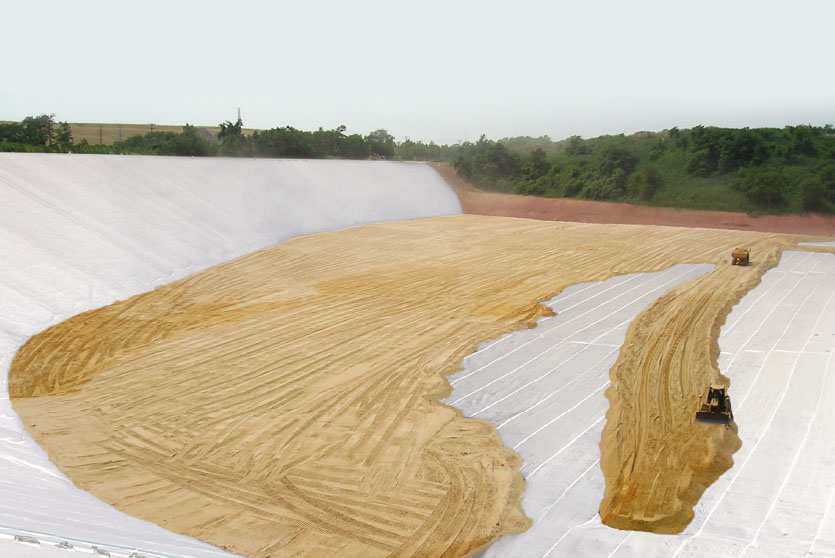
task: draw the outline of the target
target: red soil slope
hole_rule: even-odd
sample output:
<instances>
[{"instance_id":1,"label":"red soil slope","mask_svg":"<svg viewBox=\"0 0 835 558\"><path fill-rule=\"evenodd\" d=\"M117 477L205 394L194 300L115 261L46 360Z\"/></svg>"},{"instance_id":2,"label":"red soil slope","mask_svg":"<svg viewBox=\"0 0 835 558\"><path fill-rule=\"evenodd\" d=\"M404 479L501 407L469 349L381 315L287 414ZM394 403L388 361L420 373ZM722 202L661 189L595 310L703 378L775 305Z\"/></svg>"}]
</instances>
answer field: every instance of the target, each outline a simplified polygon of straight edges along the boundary
<instances>
[{"instance_id":1,"label":"red soil slope","mask_svg":"<svg viewBox=\"0 0 835 558\"><path fill-rule=\"evenodd\" d=\"M754 217L743 213L716 211L690 210L640 206L616 203L513 195L481 191L474 188L458 177L456 171L447 165L432 164L433 166L455 190L461 202L464 212L470 214L515 217L543 220L613 224L641 224L740 230L821 236L835 236L835 216L812 213L805 215L770 215Z\"/></svg>"}]
</instances>

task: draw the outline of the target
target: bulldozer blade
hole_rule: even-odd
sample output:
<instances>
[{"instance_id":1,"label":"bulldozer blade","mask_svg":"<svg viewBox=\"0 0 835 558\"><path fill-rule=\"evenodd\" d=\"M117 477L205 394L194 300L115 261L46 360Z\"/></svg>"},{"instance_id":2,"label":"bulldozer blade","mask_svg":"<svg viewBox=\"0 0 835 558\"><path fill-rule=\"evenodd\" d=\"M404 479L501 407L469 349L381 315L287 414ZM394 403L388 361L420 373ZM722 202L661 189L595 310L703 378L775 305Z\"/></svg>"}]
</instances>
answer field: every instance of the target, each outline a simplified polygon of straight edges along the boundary
<instances>
[{"instance_id":1,"label":"bulldozer blade","mask_svg":"<svg viewBox=\"0 0 835 558\"><path fill-rule=\"evenodd\" d=\"M729 425L732 417L723 414L711 413L707 413L697 412L696 415L695 422L713 424L722 424Z\"/></svg>"},{"instance_id":2,"label":"bulldozer blade","mask_svg":"<svg viewBox=\"0 0 835 558\"><path fill-rule=\"evenodd\" d=\"M734 420L733 413L731 407L730 399L727 398L725 403L727 408L727 412L709 411L697 411L695 421L697 422L715 424L723 424L727 425Z\"/></svg>"}]
</instances>

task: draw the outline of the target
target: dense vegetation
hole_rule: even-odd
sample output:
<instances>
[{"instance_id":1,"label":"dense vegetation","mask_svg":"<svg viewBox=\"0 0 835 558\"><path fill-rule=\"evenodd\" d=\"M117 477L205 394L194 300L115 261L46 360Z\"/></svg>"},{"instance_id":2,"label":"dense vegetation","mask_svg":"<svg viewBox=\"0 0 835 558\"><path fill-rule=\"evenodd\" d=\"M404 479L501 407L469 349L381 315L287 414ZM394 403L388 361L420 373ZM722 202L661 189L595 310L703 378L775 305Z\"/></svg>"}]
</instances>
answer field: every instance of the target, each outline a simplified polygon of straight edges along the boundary
<instances>
[{"instance_id":1,"label":"dense vegetation","mask_svg":"<svg viewBox=\"0 0 835 558\"><path fill-rule=\"evenodd\" d=\"M0 122L0 151L58 152L68 150L72 145L72 139L69 124L65 122L55 122L54 115L48 115L44 115L27 117L19 123L6 123Z\"/></svg>"},{"instance_id":2,"label":"dense vegetation","mask_svg":"<svg viewBox=\"0 0 835 558\"><path fill-rule=\"evenodd\" d=\"M692 129L602 137L584 140L577 136L555 143L547 136L506 138L495 142L486 138L451 146L405 140L399 143L385 130L377 130L366 135L347 134L344 125L332 130L302 131L289 126L243 134L242 121L221 123L217 136L187 124L181 132L151 132L107 145L92 145L84 141L74 144L68 123L55 121L53 115L42 115L14 123L0 123L0 151L60 152L203 156L431 160L452 162L459 174L479 188L516 194L617 201L664 206L769 213L813 211L835 213L835 131L833 127L791 126L783 128L733 129L697 126Z\"/></svg>"},{"instance_id":3,"label":"dense vegetation","mask_svg":"<svg viewBox=\"0 0 835 558\"><path fill-rule=\"evenodd\" d=\"M517 194L619 201L663 206L773 213L810 211L835 212L835 130L828 124L824 127L801 126L778 129L729 129L698 126L688 130L673 129L662 133L642 133L631 136L605 136L588 140L574 137L549 147L558 146L549 155L543 147L536 147L524 154L525 149L542 138L528 138L529 142L516 142L517 149L511 150L507 141L492 141L482 137L477 142L461 145L452 163L460 174L480 188Z\"/></svg>"},{"instance_id":4,"label":"dense vegetation","mask_svg":"<svg viewBox=\"0 0 835 558\"><path fill-rule=\"evenodd\" d=\"M54 121L54 115L42 115L37 117L28 117L19 123L0 123L0 151L100 153L118 153L152 155L207 156L364 159L373 158L419 160L440 160L450 157L450 147L407 140L398 144L386 130L380 129L363 136L358 134L346 134L346 126L340 126L332 130L303 131L288 126L244 134L242 121L221 123L217 137L206 136L201 129L186 124L181 132L152 132L142 135L136 135L109 145L93 145L85 141L73 143L68 123Z\"/></svg>"}]
</instances>

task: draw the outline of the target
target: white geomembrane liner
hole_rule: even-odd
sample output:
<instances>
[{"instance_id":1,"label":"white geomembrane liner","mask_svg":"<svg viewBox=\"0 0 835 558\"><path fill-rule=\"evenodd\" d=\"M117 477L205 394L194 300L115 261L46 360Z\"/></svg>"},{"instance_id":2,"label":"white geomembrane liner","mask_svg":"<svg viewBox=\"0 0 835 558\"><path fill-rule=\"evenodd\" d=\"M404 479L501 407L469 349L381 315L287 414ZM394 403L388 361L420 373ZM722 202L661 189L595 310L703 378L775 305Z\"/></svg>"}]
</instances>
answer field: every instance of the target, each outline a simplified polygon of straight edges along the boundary
<instances>
[{"instance_id":1,"label":"white geomembrane liner","mask_svg":"<svg viewBox=\"0 0 835 558\"><path fill-rule=\"evenodd\" d=\"M678 536L614 530L602 524L597 514L604 487L598 447L608 405L604 392L627 325L643 307L682 280L705 272L710 266L676 266L659 273L615 277L607 281L570 287L549 303L559 315L541 320L536 329L516 332L484 346L464 360L466 369L450 377L455 390L447 400L468 415L495 421L503 441L522 455L527 486L522 505L534 524L526 533L502 537L484 552L485 557L535 558L572 556L607 557L796 557L835 556L835 254L785 252L778 267L764 274L762 282L736 305L720 332L720 371L730 378L735 418L743 444L734 456L734 466L704 492L690 525Z\"/></svg>"},{"instance_id":2,"label":"white geomembrane liner","mask_svg":"<svg viewBox=\"0 0 835 558\"><path fill-rule=\"evenodd\" d=\"M0 153L0 312L0 557L73 555L55 546L64 540L90 555L95 544L114 556L129 556L137 547L144 556L209 557L229 555L224 551L126 515L73 486L52 464L24 430L8 399L8 370L14 354L29 337L76 314L129 297L297 235L326 231L366 223L459 214L462 210L455 194L437 173L427 165L389 162L157 157ZM40 545L13 540L14 536L36 536Z\"/></svg>"}]
</instances>

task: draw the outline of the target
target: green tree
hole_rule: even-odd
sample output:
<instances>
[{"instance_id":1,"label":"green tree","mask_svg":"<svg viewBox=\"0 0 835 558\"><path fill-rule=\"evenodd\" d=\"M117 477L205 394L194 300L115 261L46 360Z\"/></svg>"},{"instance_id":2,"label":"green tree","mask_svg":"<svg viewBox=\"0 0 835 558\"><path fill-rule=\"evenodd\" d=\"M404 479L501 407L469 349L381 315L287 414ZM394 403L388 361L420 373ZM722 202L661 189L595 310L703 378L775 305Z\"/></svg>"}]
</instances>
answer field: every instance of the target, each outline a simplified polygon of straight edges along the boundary
<instances>
[{"instance_id":1,"label":"green tree","mask_svg":"<svg viewBox=\"0 0 835 558\"><path fill-rule=\"evenodd\" d=\"M230 120L220 124L220 130L217 136L220 146L220 150L223 155L232 156L244 156L249 154L249 147L247 139L242 132L242 121L240 118L233 124Z\"/></svg>"},{"instance_id":2,"label":"green tree","mask_svg":"<svg viewBox=\"0 0 835 558\"><path fill-rule=\"evenodd\" d=\"M368 134L365 139L369 152L384 158L390 158L394 156L395 142L395 138L384 129L378 129Z\"/></svg>"},{"instance_id":3,"label":"green tree","mask_svg":"<svg viewBox=\"0 0 835 558\"><path fill-rule=\"evenodd\" d=\"M747 128L730 131L721 141L718 163L718 171L726 173L736 171L739 167L752 164L757 165L764 163L768 156L764 143L760 137Z\"/></svg>"},{"instance_id":4,"label":"green tree","mask_svg":"<svg viewBox=\"0 0 835 558\"><path fill-rule=\"evenodd\" d=\"M545 151L541 148L536 148L531 153L530 166L535 176L544 176L548 171L550 167Z\"/></svg>"},{"instance_id":5,"label":"green tree","mask_svg":"<svg viewBox=\"0 0 835 558\"><path fill-rule=\"evenodd\" d=\"M181 134L176 134L172 142L172 148L173 154L184 156L204 156L212 154L211 146L207 140L201 136L199 131L196 127L186 124Z\"/></svg>"},{"instance_id":6,"label":"green tree","mask_svg":"<svg viewBox=\"0 0 835 558\"><path fill-rule=\"evenodd\" d=\"M835 206L835 161L826 161L818 164L816 172L813 176L808 176L800 183L800 192L801 204L804 209L811 211L831 212Z\"/></svg>"},{"instance_id":7,"label":"green tree","mask_svg":"<svg viewBox=\"0 0 835 558\"><path fill-rule=\"evenodd\" d=\"M366 159L369 155L369 148L365 140L360 134L351 134L345 138L344 145L343 156L350 159Z\"/></svg>"},{"instance_id":8,"label":"green tree","mask_svg":"<svg viewBox=\"0 0 835 558\"><path fill-rule=\"evenodd\" d=\"M572 156L587 155L591 152L589 148L580 136L571 136L565 150L567 154Z\"/></svg>"},{"instance_id":9,"label":"green tree","mask_svg":"<svg viewBox=\"0 0 835 558\"><path fill-rule=\"evenodd\" d=\"M801 207L805 210L810 211L827 211L829 204L827 199L829 196L826 187L820 181L813 177L806 177L801 183L799 189Z\"/></svg>"},{"instance_id":10,"label":"green tree","mask_svg":"<svg viewBox=\"0 0 835 558\"><path fill-rule=\"evenodd\" d=\"M54 138L54 142L62 151L69 150L72 146L72 135L70 127L67 122L58 122Z\"/></svg>"},{"instance_id":11,"label":"green tree","mask_svg":"<svg viewBox=\"0 0 835 558\"><path fill-rule=\"evenodd\" d=\"M798 127L789 128L791 132L791 152L796 155L811 156L816 155L817 151L815 145L813 133L810 126L796 126Z\"/></svg>"},{"instance_id":12,"label":"green tree","mask_svg":"<svg viewBox=\"0 0 835 558\"><path fill-rule=\"evenodd\" d=\"M228 138L242 135L242 120L239 118L234 124L230 121L226 121L220 124L220 130L217 136L218 140L222 141Z\"/></svg>"},{"instance_id":13,"label":"green tree","mask_svg":"<svg viewBox=\"0 0 835 558\"><path fill-rule=\"evenodd\" d=\"M459 175L466 179L471 179L473 172L472 158L468 157L465 153L458 153L453 162L453 166Z\"/></svg>"},{"instance_id":14,"label":"green tree","mask_svg":"<svg viewBox=\"0 0 835 558\"><path fill-rule=\"evenodd\" d=\"M627 175L632 172L636 163L636 157L624 148L613 146L606 146L600 153L598 157L598 166L600 174L604 177L612 175L616 169Z\"/></svg>"},{"instance_id":15,"label":"green tree","mask_svg":"<svg viewBox=\"0 0 835 558\"><path fill-rule=\"evenodd\" d=\"M54 114L44 114L37 116L30 116L23 119L22 123L22 135L21 142L31 145L52 145L54 140L54 129L55 125Z\"/></svg>"},{"instance_id":16,"label":"green tree","mask_svg":"<svg viewBox=\"0 0 835 558\"><path fill-rule=\"evenodd\" d=\"M663 180L661 174L655 166L651 165L634 172L628 181L628 191L631 196L639 198L645 201L651 200L654 196L663 186Z\"/></svg>"},{"instance_id":17,"label":"green tree","mask_svg":"<svg viewBox=\"0 0 835 558\"><path fill-rule=\"evenodd\" d=\"M763 167L744 167L739 169L734 184L734 188L741 192L760 209L772 210L782 207L786 204L786 197L784 191L787 177L783 168L778 163Z\"/></svg>"},{"instance_id":18,"label":"green tree","mask_svg":"<svg viewBox=\"0 0 835 558\"><path fill-rule=\"evenodd\" d=\"M325 130L320 127L317 131L312 133L312 144L315 157L319 158L332 157L342 157L345 140L344 132L346 128L343 124L333 130Z\"/></svg>"},{"instance_id":19,"label":"green tree","mask_svg":"<svg viewBox=\"0 0 835 558\"><path fill-rule=\"evenodd\" d=\"M313 147L313 135L309 132L297 130L289 125L282 128L276 128L260 132L255 132L252 137L255 153L260 156L271 157L306 158L316 157L315 151Z\"/></svg>"},{"instance_id":20,"label":"green tree","mask_svg":"<svg viewBox=\"0 0 835 558\"><path fill-rule=\"evenodd\" d=\"M23 143L24 134L22 124L14 122L10 122L8 123L0 123L0 143Z\"/></svg>"}]
</instances>

